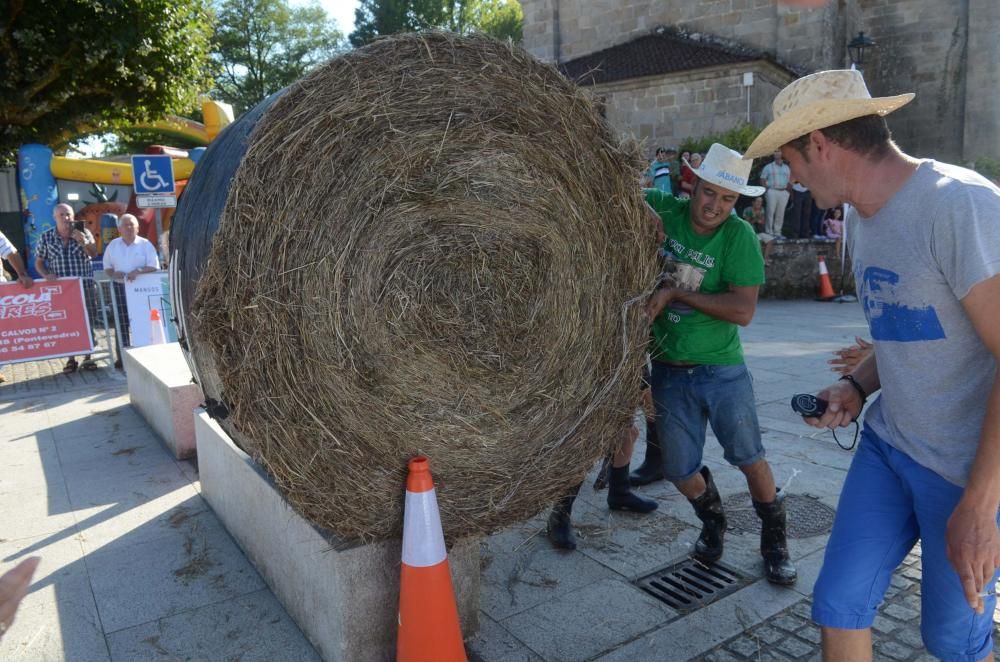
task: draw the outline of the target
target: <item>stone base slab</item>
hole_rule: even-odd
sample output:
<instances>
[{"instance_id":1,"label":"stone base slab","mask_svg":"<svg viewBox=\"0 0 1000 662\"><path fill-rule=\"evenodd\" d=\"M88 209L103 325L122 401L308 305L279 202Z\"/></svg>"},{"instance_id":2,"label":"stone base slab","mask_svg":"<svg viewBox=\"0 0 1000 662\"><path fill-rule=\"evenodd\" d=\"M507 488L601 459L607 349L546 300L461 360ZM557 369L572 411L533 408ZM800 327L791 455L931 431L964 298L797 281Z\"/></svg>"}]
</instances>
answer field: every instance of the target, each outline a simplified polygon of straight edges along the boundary
<instances>
[{"instance_id":1,"label":"stone base slab","mask_svg":"<svg viewBox=\"0 0 1000 662\"><path fill-rule=\"evenodd\" d=\"M202 409L194 415L202 494L324 660L333 661L394 660L397 629L401 542L396 540L364 545L345 542L328 532L320 531L293 511L263 469L233 443L229 437ZM449 552L449 562L464 637L472 637L479 629L480 550L477 538L457 542Z\"/></svg>"},{"instance_id":2,"label":"stone base slab","mask_svg":"<svg viewBox=\"0 0 1000 662\"><path fill-rule=\"evenodd\" d=\"M200 387L192 382L192 375L177 342L124 349L123 362L126 372L131 403L155 431L178 460L193 456L196 451L193 412L204 400Z\"/></svg>"}]
</instances>

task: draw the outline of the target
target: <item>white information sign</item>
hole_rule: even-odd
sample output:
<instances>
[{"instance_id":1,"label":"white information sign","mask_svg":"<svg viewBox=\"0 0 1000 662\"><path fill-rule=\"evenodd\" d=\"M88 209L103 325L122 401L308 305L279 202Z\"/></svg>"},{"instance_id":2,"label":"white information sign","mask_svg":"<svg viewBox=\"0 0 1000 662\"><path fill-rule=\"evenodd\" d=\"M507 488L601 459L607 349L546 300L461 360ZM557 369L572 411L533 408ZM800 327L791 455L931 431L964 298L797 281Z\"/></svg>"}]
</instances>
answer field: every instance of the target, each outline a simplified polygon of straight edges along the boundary
<instances>
[{"instance_id":1,"label":"white information sign","mask_svg":"<svg viewBox=\"0 0 1000 662\"><path fill-rule=\"evenodd\" d=\"M140 208L171 208L176 207L177 201L176 196L171 194L167 195L151 194L141 194L136 196L136 205Z\"/></svg>"},{"instance_id":2,"label":"white information sign","mask_svg":"<svg viewBox=\"0 0 1000 662\"><path fill-rule=\"evenodd\" d=\"M167 342L177 342L176 331L172 322L173 314L171 303L169 277L167 271L158 271L138 275L134 281L125 280L125 290L129 321L131 329L131 345L135 347L148 345L159 340L159 334L163 334L163 339Z\"/></svg>"}]
</instances>

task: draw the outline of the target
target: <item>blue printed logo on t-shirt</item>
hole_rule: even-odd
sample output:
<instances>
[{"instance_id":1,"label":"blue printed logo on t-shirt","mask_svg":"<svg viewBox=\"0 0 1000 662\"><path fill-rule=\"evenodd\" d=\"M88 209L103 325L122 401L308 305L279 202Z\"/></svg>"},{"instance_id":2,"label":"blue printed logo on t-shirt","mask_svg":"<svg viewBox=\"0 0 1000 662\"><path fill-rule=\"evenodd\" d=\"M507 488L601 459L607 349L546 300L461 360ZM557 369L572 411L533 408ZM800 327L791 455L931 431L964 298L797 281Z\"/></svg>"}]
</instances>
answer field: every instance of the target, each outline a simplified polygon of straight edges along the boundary
<instances>
[{"instance_id":1,"label":"blue printed logo on t-shirt","mask_svg":"<svg viewBox=\"0 0 1000 662\"><path fill-rule=\"evenodd\" d=\"M901 301L897 286L900 280L899 275L892 271L876 267L869 267L864 270L862 296L866 316L874 339L882 341L917 342L944 339L946 335L933 306Z\"/></svg>"}]
</instances>

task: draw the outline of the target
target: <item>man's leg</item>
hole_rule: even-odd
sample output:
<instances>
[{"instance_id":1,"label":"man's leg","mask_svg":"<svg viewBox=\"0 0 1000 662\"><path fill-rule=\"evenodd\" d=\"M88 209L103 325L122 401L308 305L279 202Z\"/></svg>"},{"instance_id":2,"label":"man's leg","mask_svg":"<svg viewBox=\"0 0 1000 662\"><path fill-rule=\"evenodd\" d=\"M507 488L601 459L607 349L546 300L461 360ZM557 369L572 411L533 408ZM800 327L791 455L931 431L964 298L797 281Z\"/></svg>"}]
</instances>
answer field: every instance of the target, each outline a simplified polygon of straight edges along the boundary
<instances>
[{"instance_id":1,"label":"man's leg","mask_svg":"<svg viewBox=\"0 0 1000 662\"><path fill-rule=\"evenodd\" d=\"M793 229L797 238L804 238L808 237L808 220L803 228L802 221L802 211L804 203L808 194L804 192L792 191L790 200L792 224Z\"/></svg>"},{"instance_id":2,"label":"man's leg","mask_svg":"<svg viewBox=\"0 0 1000 662\"><path fill-rule=\"evenodd\" d=\"M663 473L690 502L703 527L695 546L695 556L704 562L711 563L721 557L723 549L723 536L727 527L720 496L707 467L701 466L707 421L697 386L705 367L683 368L654 363L651 378L652 395L656 412L656 423L662 448Z\"/></svg>"},{"instance_id":3,"label":"man's leg","mask_svg":"<svg viewBox=\"0 0 1000 662\"><path fill-rule=\"evenodd\" d=\"M652 398L648 370L643 369L643 382L645 386L642 391L641 408L645 415L646 435L646 449L642 464L629 475L629 481L632 486L639 486L663 479L662 466L662 455L655 423L655 409Z\"/></svg>"},{"instance_id":4,"label":"man's leg","mask_svg":"<svg viewBox=\"0 0 1000 662\"><path fill-rule=\"evenodd\" d=\"M870 628L858 630L842 629L821 627L823 661L829 662L837 662L849 660L853 662L872 662L872 637Z\"/></svg>"},{"instance_id":5,"label":"man's leg","mask_svg":"<svg viewBox=\"0 0 1000 662\"><path fill-rule=\"evenodd\" d=\"M784 227L784 222L790 195L788 191L775 191L775 215L776 235L785 236L783 231Z\"/></svg>"},{"instance_id":6,"label":"man's leg","mask_svg":"<svg viewBox=\"0 0 1000 662\"><path fill-rule=\"evenodd\" d=\"M766 460L762 459L750 464L738 467L746 477L748 486L751 496L754 501L765 503L773 502L776 496L776 486L771 469Z\"/></svg>"},{"instance_id":7,"label":"man's leg","mask_svg":"<svg viewBox=\"0 0 1000 662\"><path fill-rule=\"evenodd\" d=\"M547 520L547 534L553 546L559 549L576 550L576 541L572 526L572 508L582 483L573 487L556 502Z\"/></svg>"},{"instance_id":8,"label":"man's leg","mask_svg":"<svg viewBox=\"0 0 1000 662\"><path fill-rule=\"evenodd\" d=\"M978 614L968 605L957 573L947 557L945 536L948 522L964 491L932 471L918 464L903 453L899 453L900 472L911 488L921 539L921 595L922 603L921 630L924 643L930 653L943 660L969 662L992 658L993 644L993 617L996 604L996 595L984 597L984 614ZM998 576L994 573L993 579L984 589L993 591Z\"/></svg>"},{"instance_id":9,"label":"man's leg","mask_svg":"<svg viewBox=\"0 0 1000 662\"><path fill-rule=\"evenodd\" d=\"M891 464L892 449L866 428L863 433L843 486L831 535L827 545L822 569L814 589L813 620L822 628L824 659L830 662L845 660L871 660L871 625L895 569L913 546L919 531L912 500L907 487Z\"/></svg>"},{"instance_id":10,"label":"man's leg","mask_svg":"<svg viewBox=\"0 0 1000 662\"><path fill-rule=\"evenodd\" d=\"M774 583L788 586L797 580L797 572L789 557L786 537L786 515L783 500L777 497L773 475L764 455L751 378L745 365L710 366L711 384L706 390L709 421L729 463L740 468L746 477L755 509L762 522L760 549L763 560L766 579Z\"/></svg>"},{"instance_id":11,"label":"man's leg","mask_svg":"<svg viewBox=\"0 0 1000 662\"><path fill-rule=\"evenodd\" d=\"M777 191L769 188L765 194L765 213L766 217L765 232L776 236L780 234L780 227L775 229L776 210L777 208Z\"/></svg>"},{"instance_id":12,"label":"man's leg","mask_svg":"<svg viewBox=\"0 0 1000 662\"><path fill-rule=\"evenodd\" d=\"M651 391L656 414L655 423L662 453L662 468L665 478L674 484L682 494L690 499L700 496L705 490L705 482L700 472L707 421L702 411L702 407L694 388L694 373L701 368L688 369L668 366L654 362L651 377Z\"/></svg>"},{"instance_id":13,"label":"man's leg","mask_svg":"<svg viewBox=\"0 0 1000 662\"><path fill-rule=\"evenodd\" d=\"M621 446L613 456L609 473L607 502L610 509L615 510L625 510L643 514L652 512L658 508L658 502L641 496L632 492L629 480L629 466L633 451L635 441L640 433L635 420L624 433ZM642 414L637 414L635 418L639 418Z\"/></svg>"},{"instance_id":14,"label":"man's leg","mask_svg":"<svg viewBox=\"0 0 1000 662\"><path fill-rule=\"evenodd\" d=\"M632 486L642 486L663 479L662 466L662 453L658 435L656 429L655 417L646 417L646 449L642 464L630 474L629 479Z\"/></svg>"}]
</instances>

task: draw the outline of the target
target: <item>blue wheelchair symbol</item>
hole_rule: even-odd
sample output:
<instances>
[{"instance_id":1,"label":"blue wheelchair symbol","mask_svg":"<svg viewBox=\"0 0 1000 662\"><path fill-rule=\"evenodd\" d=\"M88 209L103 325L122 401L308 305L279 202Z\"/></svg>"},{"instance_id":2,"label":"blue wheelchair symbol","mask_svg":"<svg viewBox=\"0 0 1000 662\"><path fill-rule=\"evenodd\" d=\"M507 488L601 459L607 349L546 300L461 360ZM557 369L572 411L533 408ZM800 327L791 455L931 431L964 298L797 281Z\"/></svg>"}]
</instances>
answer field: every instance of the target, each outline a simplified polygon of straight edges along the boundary
<instances>
[{"instance_id":1,"label":"blue wheelchair symbol","mask_svg":"<svg viewBox=\"0 0 1000 662\"><path fill-rule=\"evenodd\" d=\"M170 194L175 190L171 157L162 155L132 155L133 185L136 193L155 193Z\"/></svg>"}]
</instances>

